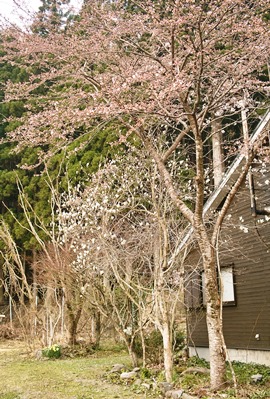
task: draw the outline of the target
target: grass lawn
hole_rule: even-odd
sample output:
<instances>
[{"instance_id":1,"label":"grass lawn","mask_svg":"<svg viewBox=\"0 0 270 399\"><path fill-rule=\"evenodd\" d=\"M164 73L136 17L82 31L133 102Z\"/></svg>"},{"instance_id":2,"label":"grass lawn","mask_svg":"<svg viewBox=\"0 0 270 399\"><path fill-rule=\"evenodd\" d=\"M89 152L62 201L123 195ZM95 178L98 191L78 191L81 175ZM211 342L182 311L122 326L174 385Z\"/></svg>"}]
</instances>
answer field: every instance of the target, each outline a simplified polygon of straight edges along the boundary
<instances>
[{"instance_id":1,"label":"grass lawn","mask_svg":"<svg viewBox=\"0 0 270 399\"><path fill-rule=\"evenodd\" d=\"M104 399L123 398L146 399L145 394L137 394L131 391L129 386L110 384L102 379L102 375L114 364L119 363L130 364L127 354L123 351L118 352L108 351L99 351L87 358L79 358L51 360L38 360L34 358L30 358L23 343L16 341L5 341L0 343L0 399Z\"/></svg>"},{"instance_id":2,"label":"grass lawn","mask_svg":"<svg viewBox=\"0 0 270 399\"><path fill-rule=\"evenodd\" d=\"M10 340L0 342L0 399L126 399L140 399L161 398L160 394L156 391L140 388L140 394L135 386L115 383L104 378L105 373L111 369L114 364L121 363L131 368L130 360L126 352L120 348L108 349L104 347L100 350L87 357L62 358L55 360L43 358L39 360L35 356L30 356L24 343ZM254 364L234 363L234 368L238 384L237 394L231 382L223 391L214 394L209 391L209 373L205 375L184 373L188 367L201 366L208 367L208 363L192 357L186 364L181 364L175 368L175 389L183 388L188 393L202 399L270 399L270 368ZM251 380L251 376L260 373L263 381L255 384ZM232 380L228 369L228 381Z\"/></svg>"}]
</instances>

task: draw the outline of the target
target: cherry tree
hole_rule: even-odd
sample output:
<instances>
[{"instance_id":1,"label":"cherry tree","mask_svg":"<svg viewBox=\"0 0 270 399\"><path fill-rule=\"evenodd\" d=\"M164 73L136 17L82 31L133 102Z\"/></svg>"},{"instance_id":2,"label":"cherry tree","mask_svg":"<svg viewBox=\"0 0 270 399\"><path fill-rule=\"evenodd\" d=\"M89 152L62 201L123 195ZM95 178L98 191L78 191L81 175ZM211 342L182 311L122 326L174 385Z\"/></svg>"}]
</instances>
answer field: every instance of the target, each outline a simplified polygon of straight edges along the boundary
<instances>
[{"instance_id":1,"label":"cherry tree","mask_svg":"<svg viewBox=\"0 0 270 399\"><path fill-rule=\"evenodd\" d=\"M201 255L206 281L207 319L211 369L211 385L214 390L224 383L226 353L222 331L222 322L216 272L216 248L219 230L231 202L244 179L254 155L253 150L246 141L246 163L239 178L231 188L228 196L220 211L216 214L213 229L208 229L208 220L203 211L203 206L208 194L207 181L212 163L206 162L207 154L211 150L210 137L218 137L218 144L225 140L228 147L236 137L241 111L245 111L250 118L256 117L255 109L258 105L263 108L262 102L269 89L269 84L263 76L269 51L268 1L244 2L240 0L212 0L207 2L187 1L139 1L128 3L122 1L106 2L94 1L86 3L79 20L64 32L55 32L44 38L15 31L6 31L9 38L6 44L7 59L22 60L32 74L28 82L17 85L9 84L6 93L6 101L12 98L29 99L27 112L22 118L20 127L10 134L11 139L30 145L51 144L62 146L85 128L97 132L104 124L119 121L117 130L120 141L126 140L128 135L135 134L143 144L149 155L156 163L159 173L174 204L190 224ZM188 156L192 164L191 192L189 198L175 182L170 170L170 159L174 156ZM216 181L220 181L221 171Z\"/></svg>"}]
</instances>

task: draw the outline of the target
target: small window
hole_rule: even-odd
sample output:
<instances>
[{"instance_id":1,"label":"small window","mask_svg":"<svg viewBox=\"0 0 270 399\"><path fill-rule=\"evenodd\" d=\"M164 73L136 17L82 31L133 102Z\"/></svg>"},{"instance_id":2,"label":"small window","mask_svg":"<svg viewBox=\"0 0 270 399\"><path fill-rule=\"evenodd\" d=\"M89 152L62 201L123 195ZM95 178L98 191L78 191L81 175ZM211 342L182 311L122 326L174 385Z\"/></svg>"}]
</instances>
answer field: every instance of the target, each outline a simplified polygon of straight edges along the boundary
<instances>
[{"instance_id":1,"label":"small window","mask_svg":"<svg viewBox=\"0 0 270 399\"><path fill-rule=\"evenodd\" d=\"M223 304L228 305L234 305L235 303L235 290L234 279L233 266L229 266L221 268L220 275L220 289L222 297L222 300Z\"/></svg>"},{"instance_id":2,"label":"small window","mask_svg":"<svg viewBox=\"0 0 270 399\"><path fill-rule=\"evenodd\" d=\"M236 301L235 300L235 291L234 278L233 267L231 264L230 266L222 267L220 273L219 286L220 290L220 294L222 297L222 301L223 305L235 305ZM202 272L201 275L202 298L203 305L206 306L205 284L205 272Z\"/></svg>"}]
</instances>

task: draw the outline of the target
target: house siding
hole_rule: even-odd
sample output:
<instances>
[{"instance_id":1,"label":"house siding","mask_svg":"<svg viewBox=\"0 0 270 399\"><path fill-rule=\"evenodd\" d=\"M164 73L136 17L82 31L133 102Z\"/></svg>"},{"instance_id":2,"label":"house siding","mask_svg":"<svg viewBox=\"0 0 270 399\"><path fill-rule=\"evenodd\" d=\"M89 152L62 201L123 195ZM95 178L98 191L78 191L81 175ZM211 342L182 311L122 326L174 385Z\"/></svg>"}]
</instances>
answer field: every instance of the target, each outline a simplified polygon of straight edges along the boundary
<instances>
[{"instance_id":1,"label":"house siding","mask_svg":"<svg viewBox=\"0 0 270 399\"><path fill-rule=\"evenodd\" d=\"M234 272L235 294L236 304L231 306L223 306L223 320L225 340L228 348L241 349L270 350L270 216L257 215L252 217L251 206L251 197L248 184L244 184L231 205L226 219L221 229L219 254L220 267L233 264ZM208 341L205 314L205 308L188 310L188 322L189 346L208 347ZM268 182L270 178L269 164L262 174L262 170L253 172L255 194L258 209L270 205L270 186ZM198 255L194 252L192 264Z\"/></svg>"}]
</instances>

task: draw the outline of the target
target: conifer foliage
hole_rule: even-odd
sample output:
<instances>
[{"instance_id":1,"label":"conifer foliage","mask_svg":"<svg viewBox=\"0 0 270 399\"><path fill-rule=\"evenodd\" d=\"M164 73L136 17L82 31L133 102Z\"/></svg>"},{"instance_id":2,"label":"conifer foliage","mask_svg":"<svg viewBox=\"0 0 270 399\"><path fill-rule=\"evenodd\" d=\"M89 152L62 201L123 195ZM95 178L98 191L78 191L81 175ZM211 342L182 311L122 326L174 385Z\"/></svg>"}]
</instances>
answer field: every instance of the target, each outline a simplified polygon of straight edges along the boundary
<instances>
[{"instance_id":1,"label":"conifer foliage","mask_svg":"<svg viewBox=\"0 0 270 399\"><path fill-rule=\"evenodd\" d=\"M39 8L39 10L31 27L33 33L38 34L42 36L47 36L49 33L56 32L64 28L71 11L70 7L69 9L70 0L41 0L42 4Z\"/></svg>"}]
</instances>

